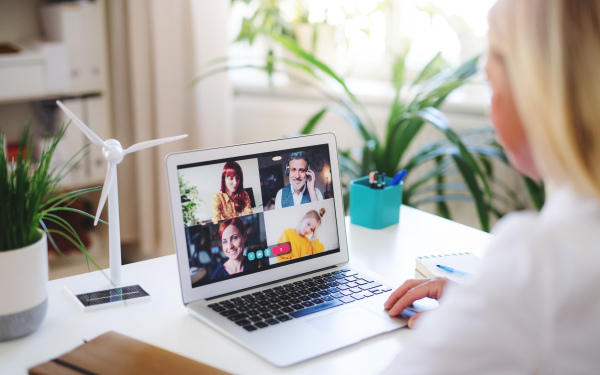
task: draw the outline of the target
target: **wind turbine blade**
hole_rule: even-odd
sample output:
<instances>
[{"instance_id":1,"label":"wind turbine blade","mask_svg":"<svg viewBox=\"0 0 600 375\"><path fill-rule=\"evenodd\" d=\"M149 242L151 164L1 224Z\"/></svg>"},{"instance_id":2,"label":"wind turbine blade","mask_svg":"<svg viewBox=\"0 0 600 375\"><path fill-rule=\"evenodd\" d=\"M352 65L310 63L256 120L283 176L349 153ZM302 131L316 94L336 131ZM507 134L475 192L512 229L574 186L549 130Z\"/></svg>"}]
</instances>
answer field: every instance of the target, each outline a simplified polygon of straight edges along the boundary
<instances>
[{"instance_id":1,"label":"wind turbine blade","mask_svg":"<svg viewBox=\"0 0 600 375\"><path fill-rule=\"evenodd\" d=\"M162 144L170 142L184 138L188 136L187 134L171 137L154 140L142 142L133 145L126 149L124 153L130 153Z\"/></svg>"},{"instance_id":2,"label":"wind turbine blade","mask_svg":"<svg viewBox=\"0 0 600 375\"><path fill-rule=\"evenodd\" d=\"M94 143L100 146L105 147L106 145L104 141L97 135L86 125L59 100L57 100L56 103L73 121L86 136Z\"/></svg>"},{"instance_id":3,"label":"wind turbine blade","mask_svg":"<svg viewBox=\"0 0 600 375\"><path fill-rule=\"evenodd\" d=\"M108 167L103 188L101 194L97 210L95 217L94 226L98 224L99 217L106 202L112 183L114 179L114 174L116 171L116 166L111 163L108 163Z\"/></svg>"}]
</instances>

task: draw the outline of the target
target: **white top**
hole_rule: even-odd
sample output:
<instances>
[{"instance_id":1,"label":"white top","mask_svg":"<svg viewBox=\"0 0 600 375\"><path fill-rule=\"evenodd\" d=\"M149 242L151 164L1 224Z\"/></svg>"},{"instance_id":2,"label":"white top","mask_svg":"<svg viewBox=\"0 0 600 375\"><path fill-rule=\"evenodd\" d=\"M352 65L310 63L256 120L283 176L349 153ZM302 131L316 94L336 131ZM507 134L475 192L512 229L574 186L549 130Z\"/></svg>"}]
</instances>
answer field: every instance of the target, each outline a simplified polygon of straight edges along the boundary
<instances>
[{"instance_id":1,"label":"white top","mask_svg":"<svg viewBox=\"0 0 600 375\"><path fill-rule=\"evenodd\" d=\"M600 203L595 200L576 196L570 189L562 188L556 192L546 204L541 213L527 212L511 214L501 220L493 231L497 238L491 242L480 271L467 285L453 285L446 290L438 309L427 313L418 320L401 353L388 368L386 373L429 374L585 374L599 373L600 364Z\"/></svg>"},{"instance_id":2,"label":"white top","mask_svg":"<svg viewBox=\"0 0 600 375\"><path fill-rule=\"evenodd\" d=\"M276 196L275 203L275 209L279 209L282 208L281 199L282 201L282 191L287 188L291 189L294 203L294 207L301 204L303 194L306 188L306 183L303 188L298 195L291 185L286 186L278 191ZM324 199L322 194L319 189L315 187L315 192L319 201L321 201Z\"/></svg>"}]
</instances>

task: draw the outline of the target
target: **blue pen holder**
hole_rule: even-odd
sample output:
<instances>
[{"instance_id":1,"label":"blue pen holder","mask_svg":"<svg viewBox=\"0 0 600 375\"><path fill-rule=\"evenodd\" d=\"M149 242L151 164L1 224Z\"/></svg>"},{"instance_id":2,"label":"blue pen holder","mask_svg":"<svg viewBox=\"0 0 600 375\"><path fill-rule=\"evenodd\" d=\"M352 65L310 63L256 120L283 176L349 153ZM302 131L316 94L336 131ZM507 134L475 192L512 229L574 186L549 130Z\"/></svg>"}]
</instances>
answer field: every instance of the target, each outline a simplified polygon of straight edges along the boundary
<instances>
[{"instance_id":1,"label":"blue pen holder","mask_svg":"<svg viewBox=\"0 0 600 375\"><path fill-rule=\"evenodd\" d=\"M386 177L386 185L383 189L371 188L368 175L352 181L350 187L350 219L351 223L373 229L380 229L395 224L399 223L399 213L402 200L402 192L403 180L399 185L390 186L392 179Z\"/></svg>"}]
</instances>

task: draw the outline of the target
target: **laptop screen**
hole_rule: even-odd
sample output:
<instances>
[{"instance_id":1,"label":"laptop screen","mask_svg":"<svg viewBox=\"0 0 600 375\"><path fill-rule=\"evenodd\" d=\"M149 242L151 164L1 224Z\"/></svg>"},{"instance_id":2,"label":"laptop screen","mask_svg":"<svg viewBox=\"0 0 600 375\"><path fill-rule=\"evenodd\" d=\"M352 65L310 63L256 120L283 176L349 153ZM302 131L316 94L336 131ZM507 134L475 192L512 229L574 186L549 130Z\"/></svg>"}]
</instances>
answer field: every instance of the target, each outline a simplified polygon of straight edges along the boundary
<instances>
[{"instance_id":1,"label":"laptop screen","mask_svg":"<svg viewBox=\"0 0 600 375\"><path fill-rule=\"evenodd\" d=\"M331 162L328 144L322 144L299 148L285 149L212 161L177 165L177 169L181 207L186 238L189 269L189 284L194 288L276 268L341 252L332 184Z\"/></svg>"}]
</instances>

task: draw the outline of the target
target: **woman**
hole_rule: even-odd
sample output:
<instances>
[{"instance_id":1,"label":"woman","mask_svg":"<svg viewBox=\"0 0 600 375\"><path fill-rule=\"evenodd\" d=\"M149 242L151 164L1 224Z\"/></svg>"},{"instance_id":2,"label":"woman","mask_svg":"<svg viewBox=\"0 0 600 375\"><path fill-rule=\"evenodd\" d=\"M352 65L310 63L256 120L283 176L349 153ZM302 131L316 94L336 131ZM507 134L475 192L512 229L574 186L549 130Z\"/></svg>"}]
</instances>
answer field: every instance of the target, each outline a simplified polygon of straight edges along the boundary
<instances>
[{"instance_id":1,"label":"woman","mask_svg":"<svg viewBox=\"0 0 600 375\"><path fill-rule=\"evenodd\" d=\"M243 173L240 166L237 162L231 161L224 164L221 179L221 188L214 197L212 203L212 217L215 224L219 221L224 219L246 215L253 213L249 196L243 187Z\"/></svg>"},{"instance_id":2,"label":"woman","mask_svg":"<svg viewBox=\"0 0 600 375\"><path fill-rule=\"evenodd\" d=\"M242 221L238 218L233 218L222 222L219 228L219 236L221 240L222 249L229 260L220 265L212 272L211 277L213 281L226 278L233 274L250 271L254 270L258 268L258 262L250 262L244 255L244 250L247 239L246 229Z\"/></svg>"},{"instance_id":3,"label":"woman","mask_svg":"<svg viewBox=\"0 0 600 375\"><path fill-rule=\"evenodd\" d=\"M441 298L439 308L409 322L414 329L412 340L388 369L388 373L429 374L524 374L541 373L570 374L597 373L600 366L600 287L600 122L600 2L588 0L499 0L490 13L489 54L486 70L492 89L491 118L500 138L517 168L527 174L553 184L555 189L540 213L528 212L510 214L503 218L494 229L495 237L486 254L481 272L467 285L458 286L440 278L407 281L392 294L384 306L394 317L414 301L423 297Z\"/></svg>"},{"instance_id":4,"label":"woman","mask_svg":"<svg viewBox=\"0 0 600 375\"><path fill-rule=\"evenodd\" d=\"M325 246L318 240L318 230L321 224L321 219L327 209L321 208L319 212L315 210L308 211L301 220L296 228L289 228L283 231L279 239L278 243L290 242L291 246L291 252L277 256L278 262L281 262L323 252ZM312 237L309 240L308 236Z\"/></svg>"}]
</instances>

